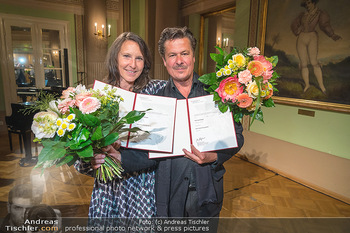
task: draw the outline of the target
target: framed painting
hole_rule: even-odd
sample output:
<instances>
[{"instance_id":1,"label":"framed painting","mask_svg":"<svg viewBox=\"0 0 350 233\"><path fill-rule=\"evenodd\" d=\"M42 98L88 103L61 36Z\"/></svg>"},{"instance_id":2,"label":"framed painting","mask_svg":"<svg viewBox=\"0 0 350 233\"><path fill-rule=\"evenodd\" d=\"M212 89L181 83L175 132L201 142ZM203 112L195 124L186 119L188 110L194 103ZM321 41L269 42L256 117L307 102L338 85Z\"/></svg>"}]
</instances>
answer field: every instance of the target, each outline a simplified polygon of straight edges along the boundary
<instances>
[{"instance_id":1,"label":"framed painting","mask_svg":"<svg viewBox=\"0 0 350 233\"><path fill-rule=\"evenodd\" d=\"M260 48L264 55L268 56L277 55L279 60L276 70L280 75L278 86L279 93L274 99L276 103L350 113L350 32L349 28L350 22L350 5L347 0L320 1L316 0L262 0L260 5L262 8L259 27L260 35Z\"/></svg>"}]
</instances>

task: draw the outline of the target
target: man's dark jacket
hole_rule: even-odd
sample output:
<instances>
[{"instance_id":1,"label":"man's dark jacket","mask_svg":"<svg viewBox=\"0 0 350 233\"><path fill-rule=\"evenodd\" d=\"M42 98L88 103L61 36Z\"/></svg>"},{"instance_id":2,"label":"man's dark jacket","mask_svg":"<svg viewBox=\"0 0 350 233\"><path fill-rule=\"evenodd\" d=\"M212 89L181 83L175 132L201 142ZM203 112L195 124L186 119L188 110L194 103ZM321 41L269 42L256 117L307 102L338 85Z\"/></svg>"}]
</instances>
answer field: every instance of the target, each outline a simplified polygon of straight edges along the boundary
<instances>
[{"instance_id":1,"label":"man's dark jacket","mask_svg":"<svg viewBox=\"0 0 350 233\"><path fill-rule=\"evenodd\" d=\"M215 162L208 164L200 165L184 157L164 159L159 161L158 167L156 173L156 197L157 215L161 217L183 217L185 205L186 197L191 179L182 174L176 174L176 171L171 170L184 163L190 163L191 170L194 174L194 181L200 207L200 212L197 217L207 217L218 216L222 207L223 197L223 177L225 170L223 163L237 153L243 145L244 139L242 133L243 129L241 124L235 122L235 127L237 139L238 147L235 148L217 151L218 158ZM193 82L189 98L202 96L210 94L204 88L203 84L198 81L199 76L195 72ZM171 78L168 83L157 95L161 96L174 97L180 99L184 99L175 86ZM178 165L172 164L176 160ZM175 196L174 189L177 189ZM174 178L174 171L176 175Z\"/></svg>"}]
</instances>

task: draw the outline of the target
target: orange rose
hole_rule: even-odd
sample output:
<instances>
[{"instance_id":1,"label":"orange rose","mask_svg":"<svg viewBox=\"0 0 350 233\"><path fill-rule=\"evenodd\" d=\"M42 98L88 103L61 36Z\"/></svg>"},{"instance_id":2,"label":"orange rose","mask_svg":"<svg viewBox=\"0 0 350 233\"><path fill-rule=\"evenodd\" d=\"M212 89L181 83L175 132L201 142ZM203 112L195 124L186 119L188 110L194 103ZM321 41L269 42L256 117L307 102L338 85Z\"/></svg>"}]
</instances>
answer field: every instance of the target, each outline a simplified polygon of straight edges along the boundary
<instances>
[{"instance_id":1,"label":"orange rose","mask_svg":"<svg viewBox=\"0 0 350 233\"><path fill-rule=\"evenodd\" d=\"M241 108L246 108L250 106L252 104L253 100L248 94L244 93L243 93L237 96L237 106Z\"/></svg>"},{"instance_id":2,"label":"orange rose","mask_svg":"<svg viewBox=\"0 0 350 233\"><path fill-rule=\"evenodd\" d=\"M257 77L262 75L264 71L264 67L262 63L259 61L254 61L256 60L252 61L248 63L248 67L247 67L249 71L250 71L253 76Z\"/></svg>"}]
</instances>

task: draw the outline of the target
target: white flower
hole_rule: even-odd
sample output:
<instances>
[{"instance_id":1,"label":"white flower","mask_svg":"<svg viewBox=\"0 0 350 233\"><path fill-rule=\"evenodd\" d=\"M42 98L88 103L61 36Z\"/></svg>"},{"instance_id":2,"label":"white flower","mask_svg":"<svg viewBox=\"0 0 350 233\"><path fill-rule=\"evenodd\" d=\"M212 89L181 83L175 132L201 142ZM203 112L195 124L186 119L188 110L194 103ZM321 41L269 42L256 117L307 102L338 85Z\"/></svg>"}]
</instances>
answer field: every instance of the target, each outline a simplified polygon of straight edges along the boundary
<instances>
[{"instance_id":1,"label":"white flower","mask_svg":"<svg viewBox=\"0 0 350 233\"><path fill-rule=\"evenodd\" d=\"M87 92L87 90L85 86L80 84L76 87L76 94L78 95L82 93Z\"/></svg>"},{"instance_id":2,"label":"white flower","mask_svg":"<svg viewBox=\"0 0 350 233\"><path fill-rule=\"evenodd\" d=\"M60 101L55 100L51 100L53 101L50 101L49 106L49 110L50 110L56 113L59 113L58 107L57 107Z\"/></svg>"},{"instance_id":3,"label":"white flower","mask_svg":"<svg viewBox=\"0 0 350 233\"><path fill-rule=\"evenodd\" d=\"M72 113L73 114L68 115L66 119L69 123L70 122L75 119L76 115Z\"/></svg>"},{"instance_id":4,"label":"white flower","mask_svg":"<svg viewBox=\"0 0 350 233\"><path fill-rule=\"evenodd\" d=\"M226 68L224 74L227 76L231 75L232 72L231 69L228 68L227 70Z\"/></svg>"},{"instance_id":5,"label":"white flower","mask_svg":"<svg viewBox=\"0 0 350 233\"><path fill-rule=\"evenodd\" d=\"M62 124L63 122L63 119L59 118L56 120L56 124L59 128Z\"/></svg>"},{"instance_id":6,"label":"white flower","mask_svg":"<svg viewBox=\"0 0 350 233\"><path fill-rule=\"evenodd\" d=\"M67 130L70 131L74 130L76 126L76 124L74 123L70 123L68 126Z\"/></svg>"},{"instance_id":7,"label":"white flower","mask_svg":"<svg viewBox=\"0 0 350 233\"><path fill-rule=\"evenodd\" d=\"M58 127L57 128L56 122L58 118L58 114L52 111L47 111L49 112L40 112L35 114L33 120L33 122L31 128L36 138L40 139L45 138L53 138Z\"/></svg>"},{"instance_id":8,"label":"white flower","mask_svg":"<svg viewBox=\"0 0 350 233\"><path fill-rule=\"evenodd\" d=\"M68 122L67 122L64 120L60 128L64 130L66 130L68 127Z\"/></svg>"},{"instance_id":9,"label":"white flower","mask_svg":"<svg viewBox=\"0 0 350 233\"><path fill-rule=\"evenodd\" d=\"M220 70L216 72L216 76L218 77L222 77L222 73L223 74Z\"/></svg>"},{"instance_id":10,"label":"white flower","mask_svg":"<svg viewBox=\"0 0 350 233\"><path fill-rule=\"evenodd\" d=\"M248 84L246 89L250 97L255 98L259 95L259 89L255 81L253 81Z\"/></svg>"},{"instance_id":11,"label":"white flower","mask_svg":"<svg viewBox=\"0 0 350 233\"><path fill-rule=\"evenodd\" d=\"M66 130L65 130L61 128L57 131L57 135L61 137L64 136Z\"/></svg>"}]
</instances>

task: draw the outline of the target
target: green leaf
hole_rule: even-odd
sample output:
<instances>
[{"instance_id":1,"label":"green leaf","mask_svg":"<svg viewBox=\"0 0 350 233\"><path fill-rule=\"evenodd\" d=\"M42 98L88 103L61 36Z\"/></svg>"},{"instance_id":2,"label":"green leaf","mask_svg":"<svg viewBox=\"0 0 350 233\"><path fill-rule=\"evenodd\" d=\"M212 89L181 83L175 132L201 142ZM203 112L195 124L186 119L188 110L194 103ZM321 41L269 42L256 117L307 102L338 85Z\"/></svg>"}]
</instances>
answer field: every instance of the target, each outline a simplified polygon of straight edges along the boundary
<instances>
[{"instance_id":1,"label":"green leaf","mask_svg":"<svg viewBox=\"0 0 350 233\"><path fill-rule=\"evenodd\" d=\"M221 101L221 98L217 92L214 92L213 97L213 101L217 102Z\"/></svg>"},{"instance_id":2,"label":"green leaf","mask_svg":"<svg viewBox=\"0 0 350 233\"><path fill-rule=\"evenodd\" d=\"M77 118L83 125L93 127L97 126L101 123L99 119L96 117L90 114L83 114L79 109L73 108L75 109L71 109L76 115Z\"/></svg>"},{"instance_id":3,"label":"green leaf","mask_svg":"<svg viewBox=\"0 0 350 233\"><path fill-rule=\"evenodd\" d=\"M78 138L77 139L78 142L81 143L88 140L90 135L90 131L88 129L84 128L83 128Z\"/></svg>"},{"instance_id":4,"label":"green leaf","mask_svg":"<svg viewBox=\"0 0 350 233\"><path fill-rule=\"evenodd\" d=\"M255 119L260 121L263 122L264 122L263 117L263 113L261 109L259 109L259 110L255 116Z\"/></svg>"},{"instance_id":5,"label":"green leaf","mask_svg":"<svg viewBox=\"0 0 350 233\"><path fill-rule=\"evenodd\" d=\"M88 126L93 127L97 126L101 124L101 121L99 120L100 119L90 114L85 114L87 115L84 115L83 119L83 123Z\"/></svg>"},{"instance_id":6,"label":"green leaf","mask_svg":"<svg viewBox=\"0 0 350 233\"><path fill-rule=\"evenodd\" d=\"M77 153L79 157L84 158L93 157L93 149L92 145L90 145L86 147L81 150L78 150Z\"/></svg>"},{"instance_id":7,"label":"green leaf","mask_svg":"<svg viewBox=\"0 0 350 233\"><path fill-rule=\"evenodd\" d=\"M218 49L220 54L223 55L224 53L223 49L221 47L217 46L214 47L217 49Z\"/></svg>"},{"instance_id":8,"label":"green leaf","mask_svg":"<svg viewBox=\"0 0 350 233\"><path fill-rule=\"evenodd\" d=\"M111 122L107 121L108 122L104 122L101 124L102 128L102 135L104 136L109 134L113 128L113 124Z\"/></svg>"},{"instance_id":9,"label":"green leaf","mask_svg":"<svg viewBox=\"0 0 350 233\"><path fill-rule=\"evenodd\" d=\"M221 102L219 102L218 107L221 112L224 113L228 110L228 105L225 104Z\"/></svg>"},{"instance_id":10,"label":"green leaf","mask_svg":"<svg viewBox=\"0 0 350 233\"><path fill-rule=\"evenodd\" d=\"M270 98L266 100L263 102L263 105L266 107L275 107L275 106L274 102L272 98Z\"/></svg>"},{"instance_id":11,"label":"green leaf","mask_svg":"<svg viewBox=\"0 0 350 233\"><path fill-rule=\"evenodd\" d=\"M122 118L123 119L125 120L127 124L132 124L140 120L141 119L142 119L145 114L145 112L143 111L138 111L134 110L130 112L127 115Z\"/></svg>"},{"instance_id":12,"label":"green leaf","mask_svg":"<svg viewBox=\"0 0 350 233\"><path fill-rule=\"evenodd\" d=\"M218 65L222 65L223 64L223 60L224 56L222 54L210 53L210 55L211 59L217 63Z\"/></svg>"},{"instance_id":13,"label":"green leaf","mask_svg":"<svg viewBox=\"0 0 350 233\"><path fill-rule=\"evenodd\" d=\"M216 83L217 81L216 77L216 73L210 73L202 75L199 79L199 81L206 85L212 85Z\"/></svg>"},{"instance_id":14,"label":"green leaf","mask_svg":"<svg viewBox=\"0 0 350 233\"><path fill-rule=\"evenodd\" d=\"M239 112L239 113L232 114L234 115L234 120L238 123L242 120L243 116L243 113Z\"/></svg>"},{"instance_id":15,"label":"green leaf","mask_svg":"<svg viewBox=\"0 0 350 233\"><path fill-rule=\"evenodd\" d=\"M125 132L137 132L142 131L148 133L150 132L144 131L138 127L133 127L131 128L124 128L120 129L119 133L120 131L120 133Z\"/></svg>"},{"instance_id":16,"label":"green leaf","mask_svg":"<svg viewBox=\"0 0 350 233\"><path fill-rule=\"evenodd\" d=\"M116 133L113 133L104 138L101 143L101 147L104 147L110 145L119 139L119 133L115 132Z\"/></svg>"},{"instance_id":17,"label":"green leaf","mask_svg":"<svg viewBox=\"0 0 350 233\"><path fill-rule=\"evenodd\" d=\"M59 159L63 157L66 153L66 149L61 147L47 148L44 147L40 153L38 157L38 162L41 163L50 162L48 161Z\"/></svg>"},{"instance_id":18,"label":"green leaf","mask_svg":"<svg viewBox=\"0 0 350 233\"><path fill-rule=\"evenodd\" d=\"M90 139L84 142L80 143L78 143L74 144L69 147L71 150L79 150L93 143L92 142Z\"/></svg>"},{"instance_id":19,"label":"green leaf","mask_svg":"<svg viewBox=\"0 0 350 233\"><path fill-rule=\"evenodd\" d=\"M43 147L52 147L61 142L59 141L54 141L50 139L42 139L41 144L42 142Z\"/></svg>"},{"instance_id":20,"label":"green leaf","mask_svg":"<svg viewBox=\"0 0 350 233\"><path fill-rule=\"evenodd\" d=\"M75 154L72 160L68 162L67 163L68 166L70 166L74 164L79 158L77 154Z\"/></svg>"},{"instance_id":21,"label":"green leaf","mask_svg":"<svg viewBox=\"0 0 350 233\"><path fill-rule=\"evenodd\" d=\"M95 130L92 136L91 135L91 140L94 141L95 141L99 140L103 138L102 131L102 126L98 126Z\"/></svg>"},{"instance_id":22,"label":"green leaf","mask_svg":"<svg viewBox=\"0 0 350 233\"><path fill-rule=\"evenodd\" d=\"M273 67L275 67L277 65L278 61L278 56L273 56L270 58L270 62L271 62Z\"/></svg>"},{"instance_id":23,"label":"green leaf","mask_svg":"<svg viewBox=\"0 0 350 233\"><path fill-rule=\"evenodd\" d=\"M74 156L72 155L68 155L66 156L59 161L56 165L58 167L68 163L74 159Z\"/></svg>"}]
</instances>

